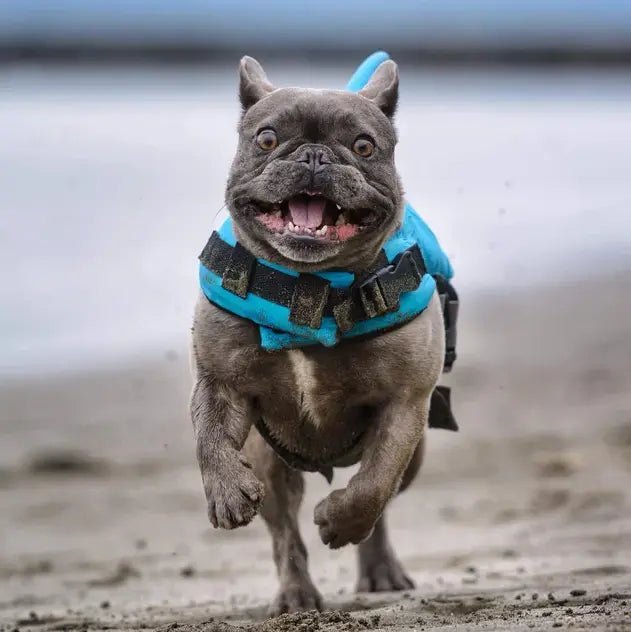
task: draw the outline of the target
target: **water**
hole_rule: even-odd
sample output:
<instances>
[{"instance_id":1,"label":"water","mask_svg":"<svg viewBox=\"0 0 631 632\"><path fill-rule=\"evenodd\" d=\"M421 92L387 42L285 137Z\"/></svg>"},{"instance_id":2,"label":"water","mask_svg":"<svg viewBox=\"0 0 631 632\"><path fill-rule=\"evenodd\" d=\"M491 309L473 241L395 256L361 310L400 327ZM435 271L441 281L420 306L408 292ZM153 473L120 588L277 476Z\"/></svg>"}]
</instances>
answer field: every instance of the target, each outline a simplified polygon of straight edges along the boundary
<instances>
[{"instance_id":1,"label":"water","mask_svg":"<svg viewBox=\"0 0 631 632\"><path fill-rule=\"evenodd\" d=\"M236 142L235 128L239 110L235 94L236 78L232 68L210 66L190 68L68 69L5 67L0 74L0 375L56 371L114 362L149 351L179 349L186 339L197 289L197 255L205 243L222 202L223 187ZM627 71L445 71L404 67L398 123L400 138L397 160L409 200L426 218L453 259L459 288L465 295L482 290L510 290L521 285L592 275L603 267L626 266L631 257L631 74ZM269 75L281 85L343 86L352 68L270 65Z\"/></svg>"}]
</instances>

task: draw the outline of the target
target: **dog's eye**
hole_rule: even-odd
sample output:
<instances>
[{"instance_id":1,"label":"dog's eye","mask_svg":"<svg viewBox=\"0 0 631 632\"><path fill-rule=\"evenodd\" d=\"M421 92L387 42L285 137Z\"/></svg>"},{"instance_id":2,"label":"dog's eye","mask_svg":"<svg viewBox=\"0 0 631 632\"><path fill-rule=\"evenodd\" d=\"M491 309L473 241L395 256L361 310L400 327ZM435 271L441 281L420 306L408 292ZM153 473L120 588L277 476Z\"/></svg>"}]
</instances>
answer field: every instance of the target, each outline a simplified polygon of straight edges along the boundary
<instances>
[{"instance_id":1,"label":"dog's eye","mask_svg":"<svg viewBox=\"0 0 631 632\"><path fill-rule=\"evenodd\" d=\"M375 148L372 139L366 136L359 136L354 142L352 149L358 155L364 158L370 157L373 153Z\"/></svg>"},{"instance_id":2,"label":"dog's eye","mask_svg":"<svg viewBox=\"0 0 631 632\"><path fill-rule=\"evenodd\" d=\"M276 133L271 129L264 129L258 133L256 141L260 148L266 151L271 151L278 146L278 141Z\"/></svg>"}]
</instances>

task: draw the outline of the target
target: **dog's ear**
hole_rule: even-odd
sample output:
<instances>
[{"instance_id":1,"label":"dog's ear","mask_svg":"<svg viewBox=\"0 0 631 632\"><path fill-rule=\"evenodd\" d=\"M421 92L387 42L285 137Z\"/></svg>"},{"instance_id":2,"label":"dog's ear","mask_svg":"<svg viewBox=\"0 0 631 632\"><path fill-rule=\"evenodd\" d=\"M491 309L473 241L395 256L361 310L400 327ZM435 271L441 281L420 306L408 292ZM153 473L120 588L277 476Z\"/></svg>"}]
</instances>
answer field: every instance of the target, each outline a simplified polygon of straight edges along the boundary
<instances>
[{"instance_id":1,"label":"dog's ear","mask_svg":"<svg viewBox=\"0 0 631 632\"><path fill-rule=\"evenodd\" d=\"M377 67L370 80L367 84L358 94L372 101L376 105L391 119L394 115L398 100L398 89L399 81L398 68L395 62L391 60L386 60Z\"/></svg>"},{"instance_id":2,"label":"dog's ear","mask_svg":"<svg viewBox=\"0 0 631 632\"><path fill-rule=\"evenodd\" d=\"M268 79L262 67L256 59L245 55L241 60L239 69L240 79L240 100L244 111L248 109L257 102L275 89Z\"/></svg>"}]
</instances>

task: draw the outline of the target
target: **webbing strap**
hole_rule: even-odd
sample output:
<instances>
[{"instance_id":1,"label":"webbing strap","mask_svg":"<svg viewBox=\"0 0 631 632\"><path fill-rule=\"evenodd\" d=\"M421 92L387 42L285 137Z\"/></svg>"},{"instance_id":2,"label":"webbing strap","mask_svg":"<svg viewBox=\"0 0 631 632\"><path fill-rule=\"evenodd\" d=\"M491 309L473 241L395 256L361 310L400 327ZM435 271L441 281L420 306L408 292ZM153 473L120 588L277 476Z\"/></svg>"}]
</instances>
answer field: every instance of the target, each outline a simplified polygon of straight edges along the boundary
<instances>
[{"instance_id":1,"label":"webbing strap","mask_svg":"<svg viewBox=\"0 0 631 632\"><path fill-rule=\"evenodd\" d=\"M332 288L328 281L316 275L302 274L297 277L283 272L259 262L238 243L233 247L224 241L214 231L199 258L203 265L222 278L222 287L243 298L250 292L264 299L290 309L290 321L318 329L324 316L334 317L341 331L346 332L356 323L397 309L400 295L417 288L426 269L420 249L417 244L400 254L391 264L382 250L372 271L356 275L356 281L348 288Z\"/></svg>"}]
</instances>

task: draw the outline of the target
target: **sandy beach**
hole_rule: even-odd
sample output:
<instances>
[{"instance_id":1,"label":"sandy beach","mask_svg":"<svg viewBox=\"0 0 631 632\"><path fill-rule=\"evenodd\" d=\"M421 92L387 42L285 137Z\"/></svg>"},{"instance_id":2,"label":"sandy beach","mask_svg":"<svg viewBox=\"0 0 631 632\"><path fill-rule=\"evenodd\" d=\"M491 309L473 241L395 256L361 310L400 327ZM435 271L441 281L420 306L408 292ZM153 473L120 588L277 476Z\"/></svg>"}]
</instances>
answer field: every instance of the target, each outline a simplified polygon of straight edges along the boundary
<instances>
[{"instance_id":1,"label":"sandy beach","mask_svg":"<svg viewBox=\"0 0 631 632\"><path fill-rule=\"evenodd\" d=\"M325 598L327 611L265 620L266 608L276 589L270 542L261 520L234 532L214 531L208 523L187 413L189 378L185 349L87 373L72 372L2 381L0 392L0 624L6 630L202 630L206 632L315 630L547 630L552 629L631 630L631 319L631 281L628 273L500 294L478 295L463 304L459 360L449 380L462 432L431 431L426 462L414 486L391 504L390 521L395 546L418 588L404 594L354 594L355 560L352 546L332 553L321 544L311 518L314 504L328 492L324 479L310 474L302 521L313 576ZM340 486L350 472L337 470L333 485Z\"/></svg>"}]
</instances>

